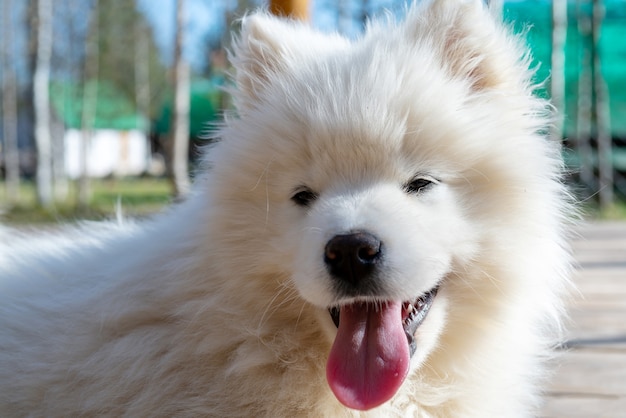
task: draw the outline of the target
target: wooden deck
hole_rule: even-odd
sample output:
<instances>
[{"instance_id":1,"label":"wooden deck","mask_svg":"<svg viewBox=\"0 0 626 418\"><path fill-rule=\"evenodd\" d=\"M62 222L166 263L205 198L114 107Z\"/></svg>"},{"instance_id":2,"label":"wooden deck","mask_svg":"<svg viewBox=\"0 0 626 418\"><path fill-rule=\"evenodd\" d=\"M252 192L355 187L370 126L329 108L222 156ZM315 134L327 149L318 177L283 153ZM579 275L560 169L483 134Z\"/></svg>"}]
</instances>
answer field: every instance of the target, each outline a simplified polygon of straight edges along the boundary
<instances>
[{"instance_id":1,"label":"wooden deck","mask_svg":"<svg viewBox=\"0 0 626 418\"><path fill-rule=\"evenodd\" d=\"M571 323L569 327L567 346L563 349L559 367L551 385L541 416L553 418L626 418L626 223L611 222L590 224L580 229L581 236L573 242L576 259L579 264L574 280L580 292L571 303Z\"/></svg>"}]
</instances>

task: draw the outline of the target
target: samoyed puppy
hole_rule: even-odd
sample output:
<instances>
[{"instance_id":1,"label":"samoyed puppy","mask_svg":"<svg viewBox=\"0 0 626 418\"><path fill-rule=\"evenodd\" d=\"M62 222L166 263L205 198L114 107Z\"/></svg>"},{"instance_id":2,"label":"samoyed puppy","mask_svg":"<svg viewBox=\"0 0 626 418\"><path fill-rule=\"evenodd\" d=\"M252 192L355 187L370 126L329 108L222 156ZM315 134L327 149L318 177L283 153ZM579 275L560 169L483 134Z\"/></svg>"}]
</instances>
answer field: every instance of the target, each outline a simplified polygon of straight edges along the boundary
<instances>
[{"instance_id":1,"label":"samoyed puppy","mask_svg":"<svg viewBox=\"0 0 626 418\"><path fill-rule=\"evenodd\" d=\"M547 139L548 105L534 96L526 53L479 1L436 0L411 8L404 22L373 23L357 41L318 33L305 25L257 13L246 18L231 58L236 72L233 94L236 110L216 135L219 143L207 152L205 174L200 175L191 198L143 224L91 225L38 238L3 232L0 259L0 410L3 416L250 417L521 417L536 414L551 347L557 339L569 267L569 254L565 241L569 199L560 179L562 167L559 145Z\"/></svg>"}]
</instances>

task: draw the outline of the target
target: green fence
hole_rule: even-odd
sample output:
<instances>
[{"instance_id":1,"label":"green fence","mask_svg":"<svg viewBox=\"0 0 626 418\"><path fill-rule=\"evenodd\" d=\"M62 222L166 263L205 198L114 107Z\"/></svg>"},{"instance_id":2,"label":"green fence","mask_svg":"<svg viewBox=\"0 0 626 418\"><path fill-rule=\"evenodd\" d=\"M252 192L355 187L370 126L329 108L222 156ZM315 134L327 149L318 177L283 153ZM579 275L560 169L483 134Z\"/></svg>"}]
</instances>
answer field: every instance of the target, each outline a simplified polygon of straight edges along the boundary
<instances>
[{"instance_id":1,"label":"green fence","mask_svg":"<svg viewBox=\"0 0 626 418\"><path fill-rule=\"evenodd\" d=\"M601 31L599 51L602 62L602 73L608 88L610 103L611 130L613 137L626 139L626 0L604 0L606 12ZM541 82L549 78L551 68L550 64L552 23L551 14L551 1L527 0L516 2L506 2L504 8L505 20L514 22L517 31L521 32L526 31L528 43L533 51L535 62L539 67L537 73L537 81ZM577 120L578 82L581 71L581 56L584 48L588 48L588 40L579 34L578 21L581 15L591 16L591 1L582 2L583 6L579 10L575 1L568 1L568 25L566 51L566 95L564 129L566 137L575 137ZM548 83L540 94L547 95Z\"/></svg>"}]
</instances>

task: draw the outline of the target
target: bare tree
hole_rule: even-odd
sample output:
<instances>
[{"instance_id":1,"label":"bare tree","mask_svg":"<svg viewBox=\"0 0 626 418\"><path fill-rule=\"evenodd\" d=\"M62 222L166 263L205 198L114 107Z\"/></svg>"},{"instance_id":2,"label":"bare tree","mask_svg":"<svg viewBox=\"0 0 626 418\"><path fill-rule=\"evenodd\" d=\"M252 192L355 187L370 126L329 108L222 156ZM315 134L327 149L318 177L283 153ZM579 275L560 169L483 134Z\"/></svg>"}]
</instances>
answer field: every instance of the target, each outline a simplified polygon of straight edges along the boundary
<instances>
[{"instance_id":1,"label":"bare tree","mask_svg":"<svg viewBox=\"0 0 626 418\"><path fill-rule=\"evenodd\" d=\"M50 120L49 86L52 43L52 0L37 0L37 17L36 58L33 85L33 98L35 122L35 137L37 148L37 197L40 204L45 207L53 206L52 183L51 127Z\"/></svg>"},{"instance_id":2,"label":"bare tree","mask_svg":"<svg viewBox=\"0 0 626 418\"><path fill-rule=\"evenodd\" d=\"M350 2L346 0L339 0L337 3L338 11L337 24L339 32L344 35L348 35L350 31L350 27L352 18L350 7Z\"/></svg>"},{"instance_id":3,"label":"bare tree","mask_svg":"<svg viewBox=\"0 0 626 418\"><path fill-rule=\"evenodd\" d=\"M589 43L589 39L591 31L591 20L587 14L583 11L583 6L584 0L577 0L578 31L580 39L579 60L578 92L576 137L577 141L577 148L580 159L580 179L584 187L590 190L595 190L594 165L594 160L590 143L591 137L593 103L592 105L593 86L592 55Z\"/></svg>"},{"instance_id":4,"label":"bare tree","mask_svg":"<svg viewBox=\"0 0 626 418\"><path fill-rule=\"evenodd\" d=\"M174 60L174 111L172 117L171 129L172 147L171 180L173 184L175 196L180 198L187 194L190 188L190 183L188 171L189 136L189 118L190 96L189 67L183 56L183 51L185 16L184 0L176 0L176 26Z\"/></svg>"},{"instance_id":5,"label":"bare tree","mask_svg":"<svg viewBox=\"0 0 626 418\"><path fill-rule=\"evenodd\" d=\"M148 120L151 114L150 105L150 88L149 35L143 21L137 19L135 22L135 35L134 40L135 52L134 56L135 60L134 64L135 100L137 112ZM151 150L148 150L145 157L149 166L151 157ZM149 135L149 125L141 127L146 135Z\"/></svg>"},{"instance_id":6,"label":"bare tree","mask_svg":"<svg viewBox=\"0 0 626 418\"><path fill-rule=\"evenodd\" d=\"M367 25L367 22L370 17L372 7L370 0L362 0L361 3L360 14L359 18L362 28L364 31Z\"/></svg>"},{"instance_id":7,"label":"bare tree","mask_svg":"<svg viewBox=\"0 0 626 418\"><path fill-rule=\"evenodd\" d=\"M53 47L53 61L52 68L60 72L70 80L77 80L77 62L76 55L84 43L84 36L77 36L76 23L77 14L83 16L85 11L77 7L77 0L67 0L63 3L55 2L55 16L54 27L56 43ZM65 131L67 127L63 124L66 110L76 98L74 93L70 87L69 83L65 83L52 94L59 94L62 105L59 111L60 120L52 128L52 154L53 184L55 201L59 202L66 201L69 195L69 181L66 171L65 162ZM60 43L64 48L59 48Z\"/></svg>"},{"instance_id":8,"label":"bare tree","mask_svg":"<svg viewBox=\"0 0 626 418\"><path fill-rule=\"evenodd\" d=\"M552 103L556 109L557 113L552 130L551 135L555 140L560 141L563 139L563 115L565 104L565 50L567 31L567 0L552 0L552 39L551 62L551 82L550 89Z\"/></svg>"},{"instance_id":9,"label":"bare tree","mask_svg":"<svg viewBox=\"0 0 626 418\"><path fill-rule=\"evenodd\" d=\"M223 48L227 50L231 50L232 41L234 37L233 35L237 35L241 29L239 20L250 10L258 6L257 2L253 0L240 0L236 2L236 6L231 10L225 7L224 14L224 21L226 30L222 35L221 43Z\"/></svg>"},{"instance_id":10,"label":"bare tree","mask_svg":"<svg viewBox=\"0 0 626 418\"><path fill-rule=\"evenodd\" d=\"M603 0L593 0L593 28L592 32L593 42L593 60L595 100L596 134L598 153L599 199L600 206L604 208L608 207L613 201L613 186L612 141L610 126L609 105L608 90L602 74L600 46L600 37L601 29L605 13Z\"/></svg>"},{"instance_id":11,"label":"bare tree","mask_svg":"<svg viewBox=\"0 0 626 418\"><path fill-rule=\"evenodd\" d=\"M150 114L150 73L149 56L150 50L149 39L149 35L143 21L137 19L135 22L135 37L134 41L135 51L134 73L135 91L135 98L136 106L139 112L147 118Z\"/></svg>"},{"instance_id":12,"label":"bare tree","mask_svg":"<svg viewBox=\"0 0 626 418\"><path fill-rule=\"evenodd\" d=\"M17 83L14 64L15 58L12 53L13 41L12 34L13 30L11 22L12 22L13 5L11 0L4 0L2 12L3 18L2 24L3 28L2 39L2 101L4 160L6 193L7 199L10 204L18 203L19 197L20 174L19 163L19 154L17 138L17 128L18 124L17 115Z\"/></svg>"},{"instance_id":13,"label":"bare tree","mask_svg":"<svg viewBox=\"0 0 626 418\"><path fill-rule=\"evenodd\" d=\"M92 22L91 27L92 33L87 38L85 45L85 60L83 86L82 108L81 121L81 139L79 153L79 157L80 173L78 183L77 203L80 208L86 208L89 204L91 192L90 187L88 161L91 138L95 124L99 84L98 78L99 68L99 13L100 7L99 0L95 0L91 17Z\"/></svg>"},{"instance_id":14,"label":"bare tree","mask_svg":"<svg viewBox=\"0 0 626 418\"><path fill-rule=\"evenodd\" d=\"M106 0L99 2L98 11L99 34L97 51L99 56L98 73L99 79L113 85L116 91L132 102L138 101L144 105L149 104L150 113L154 114L160 110L162 87L166 81L166 75L165 70L159 60L158 53L150 27L145 17L136 7L136 1L122 0ZM93 41L94 32L92 27L91 36ZM140 110L148 109L140 105ZM127 47L121 49L122 44Z\"/></svg>"}]
</instances>

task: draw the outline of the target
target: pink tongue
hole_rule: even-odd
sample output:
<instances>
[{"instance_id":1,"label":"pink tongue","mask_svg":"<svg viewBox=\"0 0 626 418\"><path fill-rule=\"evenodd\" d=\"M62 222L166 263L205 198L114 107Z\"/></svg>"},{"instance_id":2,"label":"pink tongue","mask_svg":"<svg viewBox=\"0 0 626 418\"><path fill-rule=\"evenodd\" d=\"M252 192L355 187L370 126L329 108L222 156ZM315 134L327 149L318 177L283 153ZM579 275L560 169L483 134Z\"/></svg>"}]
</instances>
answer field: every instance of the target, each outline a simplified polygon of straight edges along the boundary
<instances>
[{"instance_id":1,"label":"pink tongue","mask_svg":"<svg viewBox=\"0 0 626 418\"><path fill-rule=\"evenodd\" d=\"M350 408L361 410L371 409L389 400L396 392L403 382L408 372L410 359L407 340L402 323L402 302L390 302L375 309L371 304L358 303L341 308L338 332L329 356L326 373L329 385L339 401Z\"/></svg>"}]
</instances>

